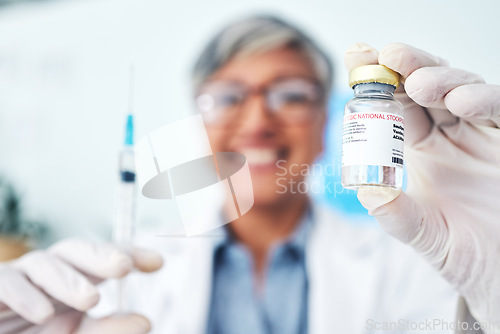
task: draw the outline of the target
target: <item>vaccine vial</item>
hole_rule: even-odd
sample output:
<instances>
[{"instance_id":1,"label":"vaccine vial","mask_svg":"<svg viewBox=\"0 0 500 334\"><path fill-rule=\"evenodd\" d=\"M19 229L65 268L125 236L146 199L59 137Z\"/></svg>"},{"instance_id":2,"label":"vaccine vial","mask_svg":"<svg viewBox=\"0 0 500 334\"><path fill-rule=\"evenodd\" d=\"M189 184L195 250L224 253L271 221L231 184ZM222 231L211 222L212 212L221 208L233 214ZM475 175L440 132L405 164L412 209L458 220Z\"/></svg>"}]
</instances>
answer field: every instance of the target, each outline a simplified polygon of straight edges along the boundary
<instances>
[{"instance_id":1,"label":"vaccine vial","mask_svg":"<svg viewBox=\"0 0 500 334\"><path fill-rule=\"evenodd\" d=\"M354 97L346 104L343 122L342 169L341 183L344 188L351 189L356 189L361 186L401 188L403 179L404 114L404 108L400 102L394 99L394 93L399 84L399 74L382 65L366 65L355 68L350 72L349 84L354 90Z\"/></svg>"}]
</instances>

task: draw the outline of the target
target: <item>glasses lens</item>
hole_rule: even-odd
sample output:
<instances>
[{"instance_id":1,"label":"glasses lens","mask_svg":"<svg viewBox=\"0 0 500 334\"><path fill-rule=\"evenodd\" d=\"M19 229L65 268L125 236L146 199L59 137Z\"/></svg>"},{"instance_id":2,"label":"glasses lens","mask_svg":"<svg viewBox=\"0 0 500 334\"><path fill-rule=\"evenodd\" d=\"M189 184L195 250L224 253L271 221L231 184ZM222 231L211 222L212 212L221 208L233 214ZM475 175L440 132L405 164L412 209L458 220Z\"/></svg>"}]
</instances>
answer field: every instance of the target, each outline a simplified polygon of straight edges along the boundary
<instances>
[{"instance_id":1,"label":"glasses lens","mask_svg":"<svg viewBox=\"0 0 500 334\"><path fill-rule=\"evenodd\" d=\"M234 116L245 97L245 88L235 83L215 82L205 85L196 99L196 105L205 121L214 123L218 122L225 121Z\"/></svg>"},{"instance_id":2,"label":"glasses lens","mask_svg":"<svg viewBox=\"0 0 500 334\"><path fill-rule=\"evenodd\" d=\"M320 86L315 81L299 78L290 78L273 83L264 89L268 109L287 122L293 123L307 121L318 111L318 105L322 98L322 92ZM221 81L213 81L204 85L196 99L196 105L202 116L206 122L211 123L224 124L232 121L238 114L247 96L251 94L251 90L242 83Z\"/></svg>"},{"instance_id":3,"label":"glasses lens","mask_svg":"<svg viewBox=\"0 0 500 334\"><path fill-rule=\"evenodd\" d=\"M321 91L319 86L313 82L303 79L290 79L285 81L281 81L272 85L268 90L268 105L270 109L282 115L291 121L306 119L312 115L316 109L321 99Z\"/></svg>"}]
</instances>

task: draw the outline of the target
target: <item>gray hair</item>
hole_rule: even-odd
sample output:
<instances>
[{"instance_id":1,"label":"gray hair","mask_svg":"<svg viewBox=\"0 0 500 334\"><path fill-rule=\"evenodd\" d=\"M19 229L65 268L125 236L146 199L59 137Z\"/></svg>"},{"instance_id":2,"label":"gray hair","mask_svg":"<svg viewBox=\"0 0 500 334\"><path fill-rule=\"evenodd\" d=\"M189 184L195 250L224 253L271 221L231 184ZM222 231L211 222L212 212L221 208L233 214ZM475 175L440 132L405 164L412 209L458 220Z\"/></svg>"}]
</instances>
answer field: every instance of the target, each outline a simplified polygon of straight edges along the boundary
<instances>
[{"instance_id":1,"label":"gray hair","mask_svg":"<svg viewBox=\"0 0 500 334\"><path fill-rule=\"evenodd\" d=\"M234 55L242 56L261 53L285 46L293 47L301 50L310 58L314 66L323 89L326 94L330 93L333 77L333 67L330 59L316 43L297 27L277 17L260 15L250 17L232 24L223 29L212 39L204 49L196 62L192 72L192 85L195 93L199 90L201 85L214 73L228 62Z\"/></svg>"}]
</instances>

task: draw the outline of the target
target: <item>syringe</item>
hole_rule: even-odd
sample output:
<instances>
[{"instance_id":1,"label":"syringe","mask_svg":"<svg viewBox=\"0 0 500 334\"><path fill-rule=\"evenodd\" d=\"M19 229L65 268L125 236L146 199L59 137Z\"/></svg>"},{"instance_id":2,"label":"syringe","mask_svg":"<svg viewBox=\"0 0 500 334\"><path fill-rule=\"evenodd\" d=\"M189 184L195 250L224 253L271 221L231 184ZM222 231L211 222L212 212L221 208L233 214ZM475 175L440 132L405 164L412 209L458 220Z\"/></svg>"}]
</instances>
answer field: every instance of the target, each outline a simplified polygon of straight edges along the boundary
<instances>
[{"instance_id":1,"label":"syringe","mask_svg":"<svg viewBox=\"0 0 500 334\"><path fill-rule=\"evenodd\" d=\"M119 154L119 182L118 189L117 206L114 229L113 230L113 240L118 244L122 246L127 246L132 240L134 229L136 192L135 177L135 168L133 144L133 115L128 114L126 124L126 133L124 145Z\"/></svg>"},{"instance_id":2,"label":"syringe","mask_svg":"<svg viewBox=\"0 0 500 334\"><path fill-rule=\"evenodd\" d=\"M119 154L119 181L117 189L117 195L115 207L115 219L113 229L113 240L116 245L124 251L129 252L131 247L135 229L136 182L134 148L134 143L133 139L134 131L134 123L132 111L133 79L133 73L131 68L129 111L126 120L125 137L124 144ZM124 312L126 307L124 295L125 283L123 278L118 281L118 312Z\"/></svg>"}]
</instances>

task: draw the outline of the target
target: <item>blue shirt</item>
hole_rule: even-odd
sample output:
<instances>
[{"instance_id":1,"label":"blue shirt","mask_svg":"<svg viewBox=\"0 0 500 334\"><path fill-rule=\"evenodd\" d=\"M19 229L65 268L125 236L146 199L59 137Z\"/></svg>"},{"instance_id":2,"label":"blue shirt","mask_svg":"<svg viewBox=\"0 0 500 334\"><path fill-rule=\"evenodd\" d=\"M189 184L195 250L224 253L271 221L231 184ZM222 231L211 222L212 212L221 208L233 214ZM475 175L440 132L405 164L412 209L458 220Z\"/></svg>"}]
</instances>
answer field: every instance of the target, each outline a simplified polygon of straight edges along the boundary
<instances>
[{"instance_id":1,"label":"blue shirt","mask_svg":"<svg viewBox=\"0 0 500 334\"><path fill-rule=\"evenodd\" d=\"M214 252L213 283L207 334L307 334L307 316L308 284L305 259L305 247L312 220L309 211L304 217L288 240L275 244L271 249L268 259L263 285L260 292L255 290L253 265L251 255L245 246L235 240L229 231L225 230L225 236L216 247Z\"/></svg>"}]
</instances>

